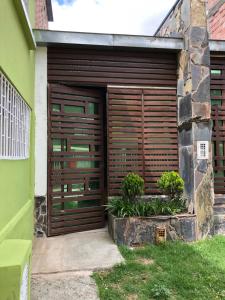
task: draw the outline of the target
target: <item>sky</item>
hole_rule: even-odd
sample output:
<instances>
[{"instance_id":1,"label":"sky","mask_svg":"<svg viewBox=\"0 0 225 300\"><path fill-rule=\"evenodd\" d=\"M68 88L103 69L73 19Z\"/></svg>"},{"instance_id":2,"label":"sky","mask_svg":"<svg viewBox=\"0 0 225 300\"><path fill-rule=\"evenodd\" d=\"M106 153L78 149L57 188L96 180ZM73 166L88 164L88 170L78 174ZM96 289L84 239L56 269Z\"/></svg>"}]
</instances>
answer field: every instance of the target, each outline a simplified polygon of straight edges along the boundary
<instances>
[{"instance_id":1,"label":"sky","mask_svg":"<svg viewBox=\"0 0 225 300\"><path fill-rule=\"evenodd\" d=\"M52 0L54 22L49 22L49 29L56 30L86 32L109 33L125 34L144 35L153 35L156 30L175 2L175 0Z\"/></svg>"}]
</instances>

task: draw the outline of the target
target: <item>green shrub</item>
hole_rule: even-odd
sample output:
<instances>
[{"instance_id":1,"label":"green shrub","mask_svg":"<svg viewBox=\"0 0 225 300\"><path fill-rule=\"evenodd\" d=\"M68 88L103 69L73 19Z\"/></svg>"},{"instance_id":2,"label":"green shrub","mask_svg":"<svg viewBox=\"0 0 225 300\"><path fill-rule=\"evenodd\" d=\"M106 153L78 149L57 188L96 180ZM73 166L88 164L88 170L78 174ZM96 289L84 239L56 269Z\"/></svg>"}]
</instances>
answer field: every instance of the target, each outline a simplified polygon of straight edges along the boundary
<instances>
[{"instance_id":1,"label":"green shrub","mask_svg":"<svg viewBox=\"0 0 225 300\"><path fill-rule=\"evenodd\" d=\"M143 194L144 190L144 180L138 174L132 173L130 173L123 179L122 184L122 193L124 200L126 200L130 202L134 202L138 199L136 198L140 196Z\"/></svg>"},{"instance_id":2,"label":"green shrub","mask_svg":"<svg viewBox=\"0 0 225 300\"><path fill-rule=\"evenodd\" d=\"M177 172L173 171L171 172L164 172L161 176L157 183L160 190L163 194L168 195L170 199L178 198L182 195L184 188L184 182L183 180Z\"/></svg>"},{"instance_id":3,"label":"green shrub","mask_svg":"<svg viewBox=\"0 0 225 300\"><path fill-rule=\"evenodd\" d=\"M159 215L172 215L180 213L186 210L185 200L182 196L184 185L183 179L175 172L164 172L158 182L158 185L162 193L168 195L170 199L164 199L155 197L149 201L140 201L139 197L143 194L144 188L144 181L139 175L132 173L128 174L124 179L122 183L122 197L114 197L106 206L108 211L112 214L117 217L129 217L140 216L145 217Z\"/></svg>"}]
</instances>

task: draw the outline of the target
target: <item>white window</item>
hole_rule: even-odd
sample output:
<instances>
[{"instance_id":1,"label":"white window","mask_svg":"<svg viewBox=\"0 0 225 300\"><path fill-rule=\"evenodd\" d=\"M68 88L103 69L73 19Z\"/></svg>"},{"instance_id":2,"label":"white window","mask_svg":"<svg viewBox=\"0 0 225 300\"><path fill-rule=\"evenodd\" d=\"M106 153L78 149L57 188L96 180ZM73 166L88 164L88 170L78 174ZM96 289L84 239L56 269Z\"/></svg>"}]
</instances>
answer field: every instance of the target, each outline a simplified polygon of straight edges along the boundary
<instances>
[{"instance_id":1,"label":"white window","mask_svg":"<svg viewBox=\"0 0 225 300\"><path fill-rule=\"evenodd\" d=\"M0 71L0 159L27 159L29 156L30 125L30 115L31 111L29 107L17 91Z\"/></svg>"}]
</instances>

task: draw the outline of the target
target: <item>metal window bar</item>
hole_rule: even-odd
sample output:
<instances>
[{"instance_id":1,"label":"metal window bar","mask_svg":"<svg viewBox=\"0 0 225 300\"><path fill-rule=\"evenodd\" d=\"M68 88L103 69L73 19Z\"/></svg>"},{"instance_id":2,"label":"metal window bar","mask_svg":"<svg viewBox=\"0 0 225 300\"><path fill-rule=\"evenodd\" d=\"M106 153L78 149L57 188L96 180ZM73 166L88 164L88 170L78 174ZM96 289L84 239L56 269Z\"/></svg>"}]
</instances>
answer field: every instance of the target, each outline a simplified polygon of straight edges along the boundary
<instances>
[{"instance_id":1,"label":"metal window bar","mask_svg":"<svg viewBox=\"0 0 225 300\"><path fill-rule=\"evenodd\" d=\"M27 159L29 156L30 132L30 115L31 111L29 107L24 100L4 75L0 71L0 159Z\"/></svg>"}]
</instances>

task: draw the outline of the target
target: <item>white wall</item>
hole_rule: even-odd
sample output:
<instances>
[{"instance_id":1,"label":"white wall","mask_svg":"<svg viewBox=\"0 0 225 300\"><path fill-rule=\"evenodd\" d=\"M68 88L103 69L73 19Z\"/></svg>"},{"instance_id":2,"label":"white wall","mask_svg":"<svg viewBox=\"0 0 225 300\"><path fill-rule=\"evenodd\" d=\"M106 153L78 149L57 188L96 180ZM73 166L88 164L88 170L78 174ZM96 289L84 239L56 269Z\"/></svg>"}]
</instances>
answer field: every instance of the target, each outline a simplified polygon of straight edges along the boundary
<instances>
[{"instance_id":1,"label":"white wall","mask_svg":"<svg viewBox=\"0 0 225 300\"><path fill-rule=\"evenodd\" d=\"M35 196L46 196L47 192L47 47L38 47L36 51L35 90L35 115L36 119L35 128Z\"/></svg>"}]
</instances>

